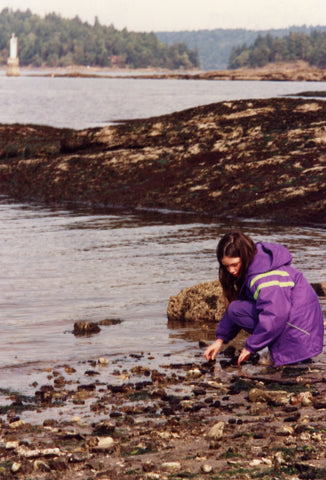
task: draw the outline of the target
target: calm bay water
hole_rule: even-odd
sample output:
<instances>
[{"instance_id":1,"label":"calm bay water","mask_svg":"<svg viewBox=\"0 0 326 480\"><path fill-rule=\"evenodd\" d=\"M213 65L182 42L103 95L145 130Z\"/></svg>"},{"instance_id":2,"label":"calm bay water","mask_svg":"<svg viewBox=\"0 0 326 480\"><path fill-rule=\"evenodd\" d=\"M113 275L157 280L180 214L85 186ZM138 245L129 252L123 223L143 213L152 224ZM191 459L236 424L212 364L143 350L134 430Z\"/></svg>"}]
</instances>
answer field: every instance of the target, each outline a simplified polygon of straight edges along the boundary
<instances>
[{"instance_id":1,"label":"calm bay water","mask_svg":"<svg viewBox=\"0 0 326 480\"><path fill-rule=\"evenodd\" d=\"M108 123L122 119L143 118L170 113L192 107L227 100L250 98L268 98L281 95L297 93L308 90L325 91L325 82L278 82L169 80L101 78L62 78L22 76L15 78L5 76L3 71L0 77L0 123L24 123L43 124L59 127L67 127L77 129L107 125Z\"/></svg>"},{"instance_id":2,"label":"calm bay water","mask_svg":"<svg viewBox=\"0 0 326 480\"><path fill-rule=\"evenodd\" d=\"M16 385L19 374L56 362L76 362L103 356L112 357L148 351L160 360L168 355L187 361L200 352L197 340L204 337L205 332L195 332L193 328L168 325L166 311L169 298L185 287L216 278L217 272L215 249L218 238L231 228L241 228L255 239L286 244L294 256L294 265L305 273L310 282L326 280L325 252L326 230L315 228L278 227L254 221L214 221L188 214L165 212L144 212L75 210L52 208L14 202L1 196L0 207L1 286L0 317L2 332L0 339L0 368L4 385ZM0 75L0 123L31 123L78 128L100 126L124 118L148 117L208 103L239 98L261 98L324 88L323 83L257 82L228 82L97 79L62 79L27 77L10 78ZM85 338L75 337L72 332L74 322L79 320L100 321L108 318L121 319L120 324L102 328L100 334Z\"/></svg>"}]
</instances>

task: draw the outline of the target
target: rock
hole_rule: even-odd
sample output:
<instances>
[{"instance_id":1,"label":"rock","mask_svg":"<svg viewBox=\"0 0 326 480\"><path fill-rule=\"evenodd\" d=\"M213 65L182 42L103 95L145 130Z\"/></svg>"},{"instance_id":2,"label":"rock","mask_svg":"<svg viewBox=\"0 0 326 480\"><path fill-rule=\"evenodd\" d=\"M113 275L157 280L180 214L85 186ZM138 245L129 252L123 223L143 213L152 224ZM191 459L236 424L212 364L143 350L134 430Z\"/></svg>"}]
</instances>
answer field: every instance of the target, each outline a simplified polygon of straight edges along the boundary
<instances>
[{"instance_id":1,"label":"rock","mask_svg":"<svg viewBox=\"0 0 326 480\"><path fill-rule=\"evenodd\" d=\"M22 420L18 420L16 421L15 421L9 424L9 428L14 429L19 428L25 425L25 422Z\"/></svg>"},{"instance_id":2,"label":"rock","mask_svg":"<svg viewBox=\"0 0 326 480\"><path fill-rule=\"evenodd\" d=\"M24 446L19 446L19 447L15 449L16 453L20 456L26 458L34 458L42 456L47 457L56 456L60 456L61 454L59 448L50 448L41 450L39 449L30 449Z\"/></svg>"},{"instance_id":3,"label":"rock","mask_svg":"<svg viewBox=\"0 0 326 480\"><path fill-rule=\"evenodd\" d=\"M97 443L92 448L92 450L96 451L100 450L102 451L111 450L115 443L113 438L111 437L97 437Z\"/></svg>"},{"instance_id":4,"label":"rock","mask_svg":"<svg viewBox=\"0 0 326 480\"><path fill-rule=\"evenodd\" d=\"M191 369L187 372L187 376L195 378L199 377L203 374L202 373L198 368L193 368L195 369Z\"/></svg>"},{"instance_id":5,"label":"rock","mask_svg":"<svg viewBox=\"0 0 326 480\"><path fill-rule=\"evenodd\" d=\"M117 325L122 323L122 320L120 319L105 319L98 322L97 323L98 325L105 326Z\"/></svg>"},{"instance_id":6,"label":"rock","mask_svg":"<svg viewBox=\"0 0 326 480\"><path fill-rule=\"evenodd\" d=\"M51 385L44 385L42 386L41 386L40 390L36 391L35 394L37 398L38 399L43 403L51 403L53 398L54 391L54 387Z\"/></svg>"},{"instance_id":7,"label":"rock","mask_svg":"<svg viewBox=\"0 0 326 480\"><path fill-rule=\"evenodd\" d=\"M19 441L8 441L7 443L6 441L5 447L7 450L16 449L19 445Z\"/></svg>"},{"instance_id":8,"label":"rock","mask_svg":"<svg viewBox=\"0 0 326 480\"><path fill-rule=\"evenodd\" d=\"M207 282L183 289L177 295L170 297L167 312L169 322L179 321L186 322L212 322L216 323L221 317L225 310L225 305L221 286L218 280Z\"/></svg>"},{"instance_id":9,"label":"rock","mask_svg":"<svg viewBox=\"0 0 326 480\"><path fill-rule=\"evenodd\" d=\"M207 474L212 472L213 471L213 467L211 465L205 464L201 466L201 470L203 473L207 473Z\"/></svg>"},{"instance_id":10,"label":"rock","mask_svg":"<svg viewBox=\"0 0 326 480\"><path fill-rule=\"evenodd\" d=\"M290 401L292 405L295 405L300 404L303 406L307 406L312 404L313 400L313 396L311 392L307 391L305 392L300 392L299 394L292 396Z\"/></svg>"},{"instance_id":11,"label":"rock","mask_svg":"<svg viewBox=\"0 0 326 480\"><path fill-rule=\"evenodd\" d=\"M70 374L75 373L76 373L76 369L68 365L65 365L64 368L66 373Z\"/></svg>"},{"instance_id":12,"label":"rock","mask_svg":"<svg viewBox=\"0 0 326 480\"><path fill-rule=\"evenodd\" d=\"M177 461L175 462L166 462L162 463L161 467L164 471L172 473L175 473L181 470L181 463Z\"/></svg>"},{"instance_id":13,"label":"rock","mask_svg":"<svg viewBox=\"0 0 326 480\"><path fill-rule=\"evenodd\" d=\"M294 431L293 427L289 426L282 426L280 430L278 431L277 432L278 435L283 436L288 436L293 435Z\"/></svg>"},{"instance_id":14,"label":"rock","mask_svg":"<svg viewBox=\"0 0 326 480\"><path fill-rule=\"evenodd\" d=\"M64 386L66 382L64 377L63 376L59 376L54 379L54 384L55 388L59 388Z\"/></svg>"},{"instance_id":15,"label":"rock","mask_svg":"<svg viewBox=\"0 0 326 480\"><path fill-rule=\"evenodd\" d=\"M105 358L102 357L98 359L98 364L101 366L107 366L109 364L109 360Z\"/></svg>"},{"instance_id":16,"label":"rock","mask_svg":"<svg viewBox=\"0 0 326 480\"><path fill-rule=\"evenodd\" d=\"M74 423L81 423L82 420L80 416L74 416L72 417L71 418L71 422Z\"/></svg>"},{"instance_id":17,"label":"rock","mask_svg":"<svg viewBox=\"0 0 326 480\"><path fill-rule=\"evenodd\" d=\"M147 479L145 480L159 480L160 478L160 474L152 472L148 472L150 473L147 473L145 478Z\"/></svg>"},{"instance_id":18,"label":"rock","mask_svg":"<svg viewBox=\"0 0 326 480\"><path fill-rule=\"evenodd\" d=\"M51 469L49 465L45 462L40 460L35 460L34 463L34 470L41 472L49 472Z\"/></svg>"},{"instance_id":19,"label":"rock","mask_svg":"<svg viewBox=\"0 0 326 480\"><path fill-rule=\"evenodd\" d=\"M87 321L79 321L74 323L74 328L73 332L75 336L82 335L90 335L98 333L101 331L100 327L95 323Z\"/></svg>"},{"instance_id":20,"label":"rock","mask_svg":"<svg viewBox=\"0 0 326 480\"><path fill-rule=\"evenodd\" d=\"M220 421L214 425L209 431L208 434L208 438L211 440L220 440L223 436L224 429L225 423L222 421Z\"/></svg>"},{"instance_id":21,"label":"rock","mask_svg":"<svg viewBox=\"0 0 326 480\"><path fill-rule=\"evenodd\" d=\"M317 295L321 297L325 297L326 295L326 282L321 282L317 283L312 283L311 285L314 289L316 291Z\"/></svg>"},{"instance_id":22,"label":"rock","mask_svg":"<svg viewBox=\"0 0 326 480\"><path fill-rule=\"evenodd\" d=\"M13 462L12 466L11 467L11 471L14 473L16 473L21 469L22 465L20 462Z\"/></svg>"},{"instance_id":23,"label":"rock","mask_svg":"<svg viewBox=\"0 0 326 480\"><path fill-rule=\"evenodd\" d=\"M289 403L291 395L285 391L270 391L254 388L249 391L248 397L249 401L254 402L265 402L275 406L285 405Z\"/></svg>"}]
</instances>

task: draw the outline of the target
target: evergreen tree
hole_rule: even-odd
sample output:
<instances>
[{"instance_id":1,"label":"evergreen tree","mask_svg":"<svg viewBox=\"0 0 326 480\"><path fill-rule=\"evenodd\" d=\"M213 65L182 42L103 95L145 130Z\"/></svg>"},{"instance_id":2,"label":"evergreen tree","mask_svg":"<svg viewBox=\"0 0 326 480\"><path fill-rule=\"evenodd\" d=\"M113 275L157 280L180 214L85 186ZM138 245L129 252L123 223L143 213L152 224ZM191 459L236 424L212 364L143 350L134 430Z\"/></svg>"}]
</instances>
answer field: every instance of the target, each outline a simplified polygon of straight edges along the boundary
<instances>
[{"instance_id":1,"label":"evergreen tree","mask_svg":"<svg viewBox=\"0 0 326 480\"><path fill-rule=\"evenodd\" d=\"M160 41L153 33L142 33L128 32L126 28L121 31L116 30L113 25L107 27L101 25L97 17L94 18L94 26L81 21L78 16L70 20L64 19L59 15L53 13L46 15L43 19L27 10L23 12L10 10L6 8L0 12L0 63L5 64L7 60L9 49L9 41L13 31L18 39L20 65L25 66L65 66L73 64L105 67L116 65L121 67L140 68L157 67L177 69L198 67L198 54L190 49L184 44L169 46Z\"/></svg>"}]
</instances>

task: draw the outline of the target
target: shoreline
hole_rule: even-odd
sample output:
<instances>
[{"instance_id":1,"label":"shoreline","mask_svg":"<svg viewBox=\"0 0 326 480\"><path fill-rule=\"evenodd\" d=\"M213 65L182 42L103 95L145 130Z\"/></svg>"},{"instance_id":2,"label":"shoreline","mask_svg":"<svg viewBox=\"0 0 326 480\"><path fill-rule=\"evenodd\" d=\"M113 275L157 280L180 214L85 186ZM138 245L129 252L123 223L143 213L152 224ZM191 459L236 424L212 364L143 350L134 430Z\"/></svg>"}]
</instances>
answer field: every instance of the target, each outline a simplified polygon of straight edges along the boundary
<instances>
[{"instance_id":1,"label":"shoreline","mask_svg":"<svg viewBox=\"0 0 326 480\"><path fill-rule=\"evenodd\" d=\"M263 67L251 68L241 68L233 70L227 70L229 69L204 71L194 69L189 71L170 71L163 69L129 69L107 68L78 66L58 67L48 67L34 68L27 66L21 68L21 76L24 71L39 72L28 74L26 76L62 78L85 78L152 79L204 80L243 81L284 81L321 82L326 81L326 73L324 69L310 66L307 62L301 61L290 63L281 62L269 64Z\"/></svg>"}]
</instances>

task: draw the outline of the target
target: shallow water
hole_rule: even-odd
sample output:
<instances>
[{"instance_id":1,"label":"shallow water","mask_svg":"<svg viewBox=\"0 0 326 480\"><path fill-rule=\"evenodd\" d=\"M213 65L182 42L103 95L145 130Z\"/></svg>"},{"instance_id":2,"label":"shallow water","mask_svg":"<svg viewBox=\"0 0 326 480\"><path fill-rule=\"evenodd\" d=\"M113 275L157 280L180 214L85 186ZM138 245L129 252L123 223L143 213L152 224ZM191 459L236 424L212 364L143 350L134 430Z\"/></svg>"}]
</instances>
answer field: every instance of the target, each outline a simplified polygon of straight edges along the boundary
<instances>
[{"instance_id":1,"label":"shallow water","mask_svg":"<svg viewBox=\"0 0 326 480\"><path fill-rule=\"evenodd\" d=\"M180 213L78 210L61 209L11 202L4 197L0 203L1 289L2 294L0 311L2 331L0 339L0 366L5 384L15 383L15 378L18 374L58 362L77 362L102 356L113 357L140 352L152 353L159 363L166 354L183 361L199 353L198 339L207 337L207 332L199 332L191 328L173 325L173 329L168 325L166 311L169 298L185 287L216 278L217 270L215 251L217 239L231 228L241 228L255 239L285 244L293 255L293 264L303 272L311 283L326 279L326 269L324 259L326 240L326 230L298 227L279 226L253 221L234 221L223 222ZM108 318L121 319L122 323L111 326L103 326L99 334L87 338L75 337L72 332L74 322L79 320L100 321Z\"/></svg>"}]
</instances>

